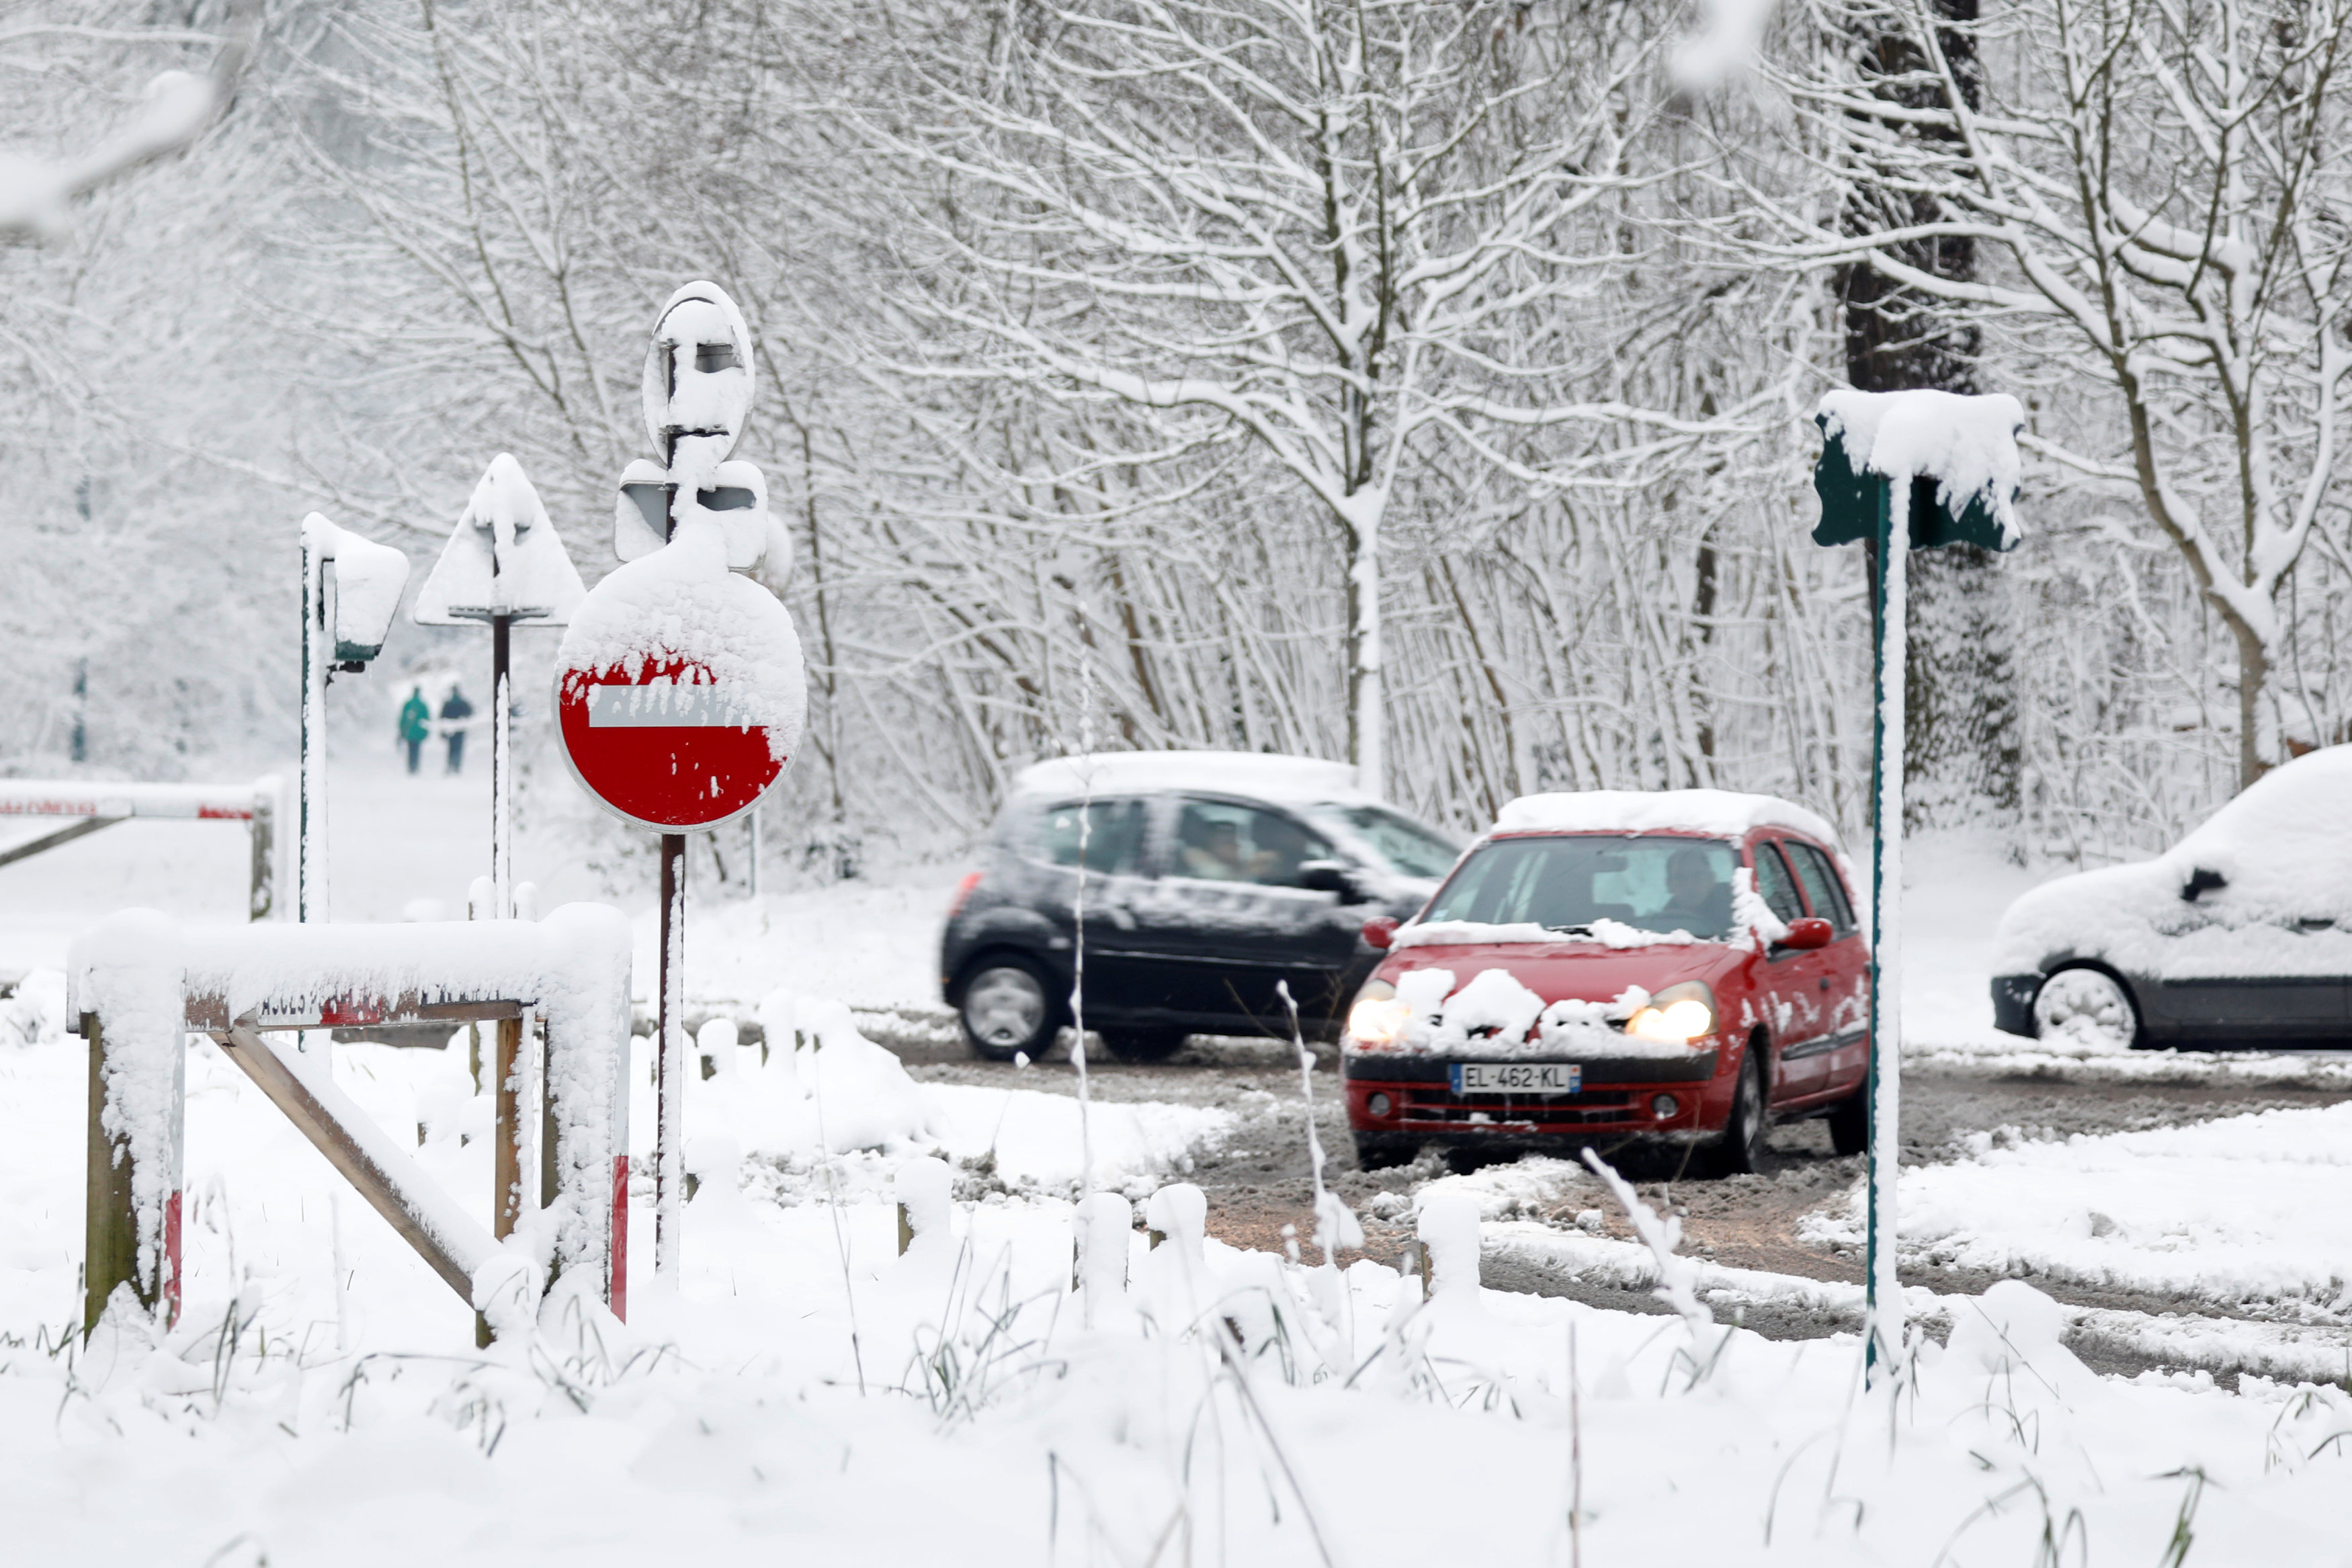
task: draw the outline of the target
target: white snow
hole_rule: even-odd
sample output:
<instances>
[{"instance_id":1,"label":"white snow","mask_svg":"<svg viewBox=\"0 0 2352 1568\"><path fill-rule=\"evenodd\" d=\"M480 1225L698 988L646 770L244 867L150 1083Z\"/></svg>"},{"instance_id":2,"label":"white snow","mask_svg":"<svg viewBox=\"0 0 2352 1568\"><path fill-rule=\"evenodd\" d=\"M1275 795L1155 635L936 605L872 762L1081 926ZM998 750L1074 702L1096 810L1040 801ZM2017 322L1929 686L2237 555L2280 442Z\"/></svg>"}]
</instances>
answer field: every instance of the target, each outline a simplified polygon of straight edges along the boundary
<instances>
[{"instance_id":1,"label":"white snow","mask_svg":"<svg viewBox=\"0 0 2352 1568\"><path fill-rule=\"evenodd\" d=\"M1835 850L1840 841L1827 821L1803 808L1774 797L1714 789L1680 789L1650 791L1604 790L1547 793L1517 798L1503 806L1491 832L1545 831L1642 833L1675 831L1736 839L1759 827L1776 826L1796 830Z\"/></svg>"},{"instance_id":2,"label":"white snow","mask_svg":"<svg viewBox=\"0 0 2352 1568\"><path fill-rule=\"evenodd\" d=\"M795 753L806 707L805 677L797 634L790 613L770 590L728 569L726 538L718 527L682 517L676 536L661 549L614 570L582 602L560 646L556 663L556 701L570 685L610 679L616 670L633 685L641 682L647 665L681 661L698 685L709 685L730 722L764 729L772 758L783 762Z\"/></svg>"},{"instance_id":3,"label":"white snow","mask_svg":"<svg viewBox=\"0 0 2352 1568\"><path fill-rule=\"evenodd\" d=\"M1826 435L1841 435L1853 470L1886 476L1900 487L1919 476L1936 479L1938 503L1956 512L1979 497L1989 503L2005 540L2011 544L2022 537L2013 505L2022 470L2015 436L2025 423L2023 406L2011 394L1964 395L1928 389L1873 393L1841 388L1824 394L1819 406Z\"/></svg>"},{"instance_id":4,"label":"white snow","mask_svg":"<svg viewBox=\"0 0 2352 1568\"><path fill-rule=\"evenodd\" d=\"M1699 0L1699 28L1676 45L1671 60L1675 79L1686 92L1710 91L1754 58L1774 7L1774 0Z\"/></svg>"},{"instance_id":5,"label":"white snow","mask_svg":"<svg viewBox=\"0 0 2352 1568\"><path fill-rule=\"evenodd\" d=\"M1972 1135L1969 1159L1904 1169L1898 1241L1906 1260L2035 1275L2075 1284L2160 1292L2190 1301L2273 1303L2342 1319L2352 1301L2352 1103L2323 1108L2276 1110L2179 1127L2053 1140L2026 1138L2014 1130ZM1848 1206L1809 1220L1809 1234L1830 1242L1859 1239L1859 1208Z\"/></svg>"},{"instance_id":6,"label":"white snow","mask_svg":"<svg viewBox=\"0 0 2352 1568\"><path fill-rule=\"evenodd\" d=\"M563 624L584 597L585 589L538 493L515 457L503 452L492 460L460 515L446 545L415 598L411 617L420 624L462 624L506 614L543 625Z\"/></svg>"},{"instance_id":7,"label":"white snow","mask_svg":"<svg viewBox=\"0 0 2352 1568\"><path fill-rule=\"evenodd\" d=\"M1148 752L1100 752L1042 761L1022 769L1013 780L1013 795L1063 798L1176 790L1231 793L1290 803L1360 803L1372 800L1356 785L1356 769L1350 765L1304 758L1234 752L1151 751Z\"/></svg>"},{"instance_id":8,"label":"white snow","mask_svg":"<svg viewBox=\"0 0 2352 1568\"><path fill-rule=\"evenodd\" d=\"M371 540L313 511L302 522L303 539L320 559L333 561L333 640L337 657L372 658L382 648L404 592L411 565L400 550Z\"/></svg>"},{"instance_id":9,"label":"white snow","mask_svg":"<svg viewBox=\"0 0 2352 1568\"><path fill-rule=\"evenodd\" d=\"M2002 916L1991 959L1996 973L2034 973L2054 954L2103 957L2129 975L2165 977L2352 975L2352 745L2317 750L2271 771L2157 859L2065 876L2023 894ZM2187 882L2198 869L2220 873L2227 883L2189 901L2181 896Z\"/></svg>"}]
</instances>

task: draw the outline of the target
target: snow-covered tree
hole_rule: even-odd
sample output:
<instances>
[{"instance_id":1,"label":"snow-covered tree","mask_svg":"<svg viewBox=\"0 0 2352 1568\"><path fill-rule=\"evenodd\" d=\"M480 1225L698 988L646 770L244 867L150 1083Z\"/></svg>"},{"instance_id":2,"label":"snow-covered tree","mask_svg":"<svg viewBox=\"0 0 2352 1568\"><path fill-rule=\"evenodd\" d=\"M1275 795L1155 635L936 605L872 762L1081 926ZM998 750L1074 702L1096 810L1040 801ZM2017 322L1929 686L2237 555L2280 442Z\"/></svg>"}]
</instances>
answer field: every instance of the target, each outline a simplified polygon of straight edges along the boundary
<instances>
[{"instance_id":1,"label":"snow-covered tree","mask_svg":"<svg viewBox=\"0 0 2352 1568\"><path fill-rule=\"evenodd\" d=\"M1892 283L1967 312L2047 379L2089 378L2118 414L2112 446L2046 424L2030 433L2035 450L2094 484L2129 487L2236 643L2238 774L2242 786L2282 757L2271 683L2293 632L2281 597L2317 531L2344 528L2336 481L2346 420L2352 162L2343 65L2352 6L2344 0L2028 0L1972 26L1941 16L1931 0L1853 0L1823 7L1832 26L1906 37L1911 92L1898 96L1845 68L1800 74L1789 82L1840 179L1900 193L1909 206L1857 235L1786 202L1775 214L1797 236L1783 253L1819 264L1865 264ZM1964 239L1979 246L1980 275L1958 277L1919 262L1919 246ZM1986 63L1980 108L1946 36L1965 27Z\"/></svg>"},{"instance_id":2,"label":"snow-covered tree","mask_svg":"<svg viewBox=\"0 0 2352 1568\"><path fill-rule=\"evenodd\" d=\"M1582 332L1603 276L1630 264L1622 204L1643 179L1633 148L1661 100L1654 54L1661 19L1638 5L1554 11L1494 0L1433 6L1420 0L1089 0L971 16L933 34L901 33L905 108L845 104L840 112L929 199L905 206L909 315L930 351L898 358L907 373L1010 382L1057 398L1108 401L1151 413L1143 444L1066 456L1072 470L1164 461L1251 437L1327 520L1345 566L1349 755L1369 788L1387 787L1383 601L1385 538L1401 485L1441 446L1460 447L1491 474L1538 489L1565 476L1541 432L1601 420L1642 433L1606 455L1622 478L1657 451L1686 445L1701 424L1626 403L1609 335Z\"/></svg>"}]
</instances>

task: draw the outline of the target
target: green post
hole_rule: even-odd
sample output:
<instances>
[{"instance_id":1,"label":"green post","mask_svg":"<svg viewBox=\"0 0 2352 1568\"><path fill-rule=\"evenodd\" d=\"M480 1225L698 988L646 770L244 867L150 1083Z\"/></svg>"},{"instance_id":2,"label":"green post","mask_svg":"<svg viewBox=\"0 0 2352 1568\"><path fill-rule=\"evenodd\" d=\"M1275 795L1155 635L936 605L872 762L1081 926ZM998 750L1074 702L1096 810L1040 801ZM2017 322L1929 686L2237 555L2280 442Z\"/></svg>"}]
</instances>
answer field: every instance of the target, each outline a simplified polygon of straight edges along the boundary
<instances>
[{"instance_id":1,"label":"green post","mask_svg":"<svg viewBox=\"0 0 2352 1568\"><path fill-rule=\"evenodd\" d=\"M1904 663L1907 647L1907 559L1911 550L1964 542L2001 552L2019 541L2007 518L2015 493L1992 481L1968 495L1939 495L1939 480L1925 469L1950 458L1925 460L1922 471L1888 474L1871 467L1871 453L1848 448L1850 417L1866 445L1893 421L1907 424L1897 449L1923 455L1966 423L1981 427L1988 411L2010 421L2010 472L2014 472L2013 438L2023 413L2013 399L1918 392L1873 394L1829 393L1817 418L1825 444L1813 477L1822 513L1811 538L1824 547L1870 539L1875 542L1872 591L1875 611L1872 791L1873 867L1867 1095L1865 1380L1874 1386L1902 1349L1904 1327L1895 1246L1896 1182L1899 1164L1901 908L1906 728Z\"/></svg>"}]
</instances>

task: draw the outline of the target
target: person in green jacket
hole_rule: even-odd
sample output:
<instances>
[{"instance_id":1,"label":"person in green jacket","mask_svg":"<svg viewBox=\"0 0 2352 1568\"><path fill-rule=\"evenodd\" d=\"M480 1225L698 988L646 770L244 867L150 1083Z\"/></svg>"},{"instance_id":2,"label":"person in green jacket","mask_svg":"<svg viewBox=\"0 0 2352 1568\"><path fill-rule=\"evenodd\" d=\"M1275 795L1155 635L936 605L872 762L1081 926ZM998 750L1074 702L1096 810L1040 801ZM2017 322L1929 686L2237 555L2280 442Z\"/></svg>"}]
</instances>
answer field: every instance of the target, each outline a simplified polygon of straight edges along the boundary
<instances>
[{"instance_id":1,"label":"person in green jacket","mask_svg":"<svg viewBox=\"0 0 2352 1568\"><path fill-rule=\"evenodd\" d=\"M414 687L400 711L398 727L399 737L405 744L407 755L407 770L412 776L419 772L422 745L429 734L430 706L424 698L420 685Z\"/></svg>"}]
</instances>

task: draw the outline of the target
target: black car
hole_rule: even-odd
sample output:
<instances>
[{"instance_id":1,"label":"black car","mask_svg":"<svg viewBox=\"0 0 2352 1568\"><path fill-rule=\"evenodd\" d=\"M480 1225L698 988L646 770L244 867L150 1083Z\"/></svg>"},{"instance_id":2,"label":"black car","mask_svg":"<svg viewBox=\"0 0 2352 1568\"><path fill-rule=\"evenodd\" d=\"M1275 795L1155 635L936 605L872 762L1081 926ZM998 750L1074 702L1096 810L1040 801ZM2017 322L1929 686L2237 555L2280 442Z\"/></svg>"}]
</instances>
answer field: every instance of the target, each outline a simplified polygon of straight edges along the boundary
<instances>
[{"instance_id":1,"label":"black car","mask_svg":"<svg viewBox=\"0 0 2352 1568\"><path fill-rule=\"evenodd\" d=\"M1082 904L1085 1021L1116 1054L1135 1061L1166 1057L1192 1033L1289 1035L1291 1024L1278 988L1286 984L1309 1038L1334 1039L1346 1005L1379 956L1361 940L1364 922L1380 915L1406 918L1421 906L1460 852L1456 839L1360 793L1347 765L1251 754L1131 753L1056 760L1025 769L950 908L941 947L941 986L975 1053L993 1060L1039 1054L1071 1020Z\"/></svg>"}]
</instances>

